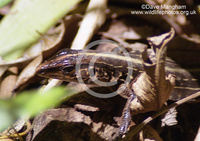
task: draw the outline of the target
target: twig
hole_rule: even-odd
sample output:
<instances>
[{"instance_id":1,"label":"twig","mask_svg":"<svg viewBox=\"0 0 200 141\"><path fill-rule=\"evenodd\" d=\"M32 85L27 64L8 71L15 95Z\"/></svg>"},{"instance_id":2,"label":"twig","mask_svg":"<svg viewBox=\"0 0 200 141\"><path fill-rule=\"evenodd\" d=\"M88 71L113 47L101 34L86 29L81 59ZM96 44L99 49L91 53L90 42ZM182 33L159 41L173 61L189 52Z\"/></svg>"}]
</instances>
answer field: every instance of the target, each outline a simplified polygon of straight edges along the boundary
<instances>
[{"instance_id":1,"label":"twig","mask_svg":"<svg viewBox=\"0 0 200 141\"><path fill-rule=\"evenodd\" d=\"M144 126L157 117L167 112L169 109L174 108L182 104L192 100L192 99L196 98L200 96L200 91L198 92L197 92L191 95L176 102L168 106L154 114L150 117L149 117L146 119L132 130L132 134L131 132L130 136L127 136L123 139L127 140L127 139L129 140L144 127Z\"/></svg>"},{"instance_id":2,"label":"twig","mask_svg":"<svg viewBox=\"0 0 200 141\"><path fill-rule=\"evenodd\" d=\"M30 121L28 121L26 122L27 126L27 129L23 132L22 133L18 133L16 132L15 134L7 135L0 136L0 141L2 139L15 138L19 137L24 136L30 131L32 127Z\"/></svg>"}]
</instances>

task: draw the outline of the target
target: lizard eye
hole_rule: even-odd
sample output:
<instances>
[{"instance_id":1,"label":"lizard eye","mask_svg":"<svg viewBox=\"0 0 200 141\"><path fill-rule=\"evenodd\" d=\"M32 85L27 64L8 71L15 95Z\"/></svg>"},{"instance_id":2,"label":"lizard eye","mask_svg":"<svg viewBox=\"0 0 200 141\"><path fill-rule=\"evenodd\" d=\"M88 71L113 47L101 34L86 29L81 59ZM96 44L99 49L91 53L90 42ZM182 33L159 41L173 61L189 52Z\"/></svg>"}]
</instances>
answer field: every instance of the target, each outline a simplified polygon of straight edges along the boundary
<instances>
[{"instance_id":1,"label":"lizard eye","mask_svg":"<svg viewBox=\"0 0 200 141\"><path fill-rule=\"evenodd\" d=\"M67 74L71 73L75 71L75 67L71 67L73 66L69 67L65 67L61 68L61 69L63 73L63 74Z\"/></svg>"}]
</instances>

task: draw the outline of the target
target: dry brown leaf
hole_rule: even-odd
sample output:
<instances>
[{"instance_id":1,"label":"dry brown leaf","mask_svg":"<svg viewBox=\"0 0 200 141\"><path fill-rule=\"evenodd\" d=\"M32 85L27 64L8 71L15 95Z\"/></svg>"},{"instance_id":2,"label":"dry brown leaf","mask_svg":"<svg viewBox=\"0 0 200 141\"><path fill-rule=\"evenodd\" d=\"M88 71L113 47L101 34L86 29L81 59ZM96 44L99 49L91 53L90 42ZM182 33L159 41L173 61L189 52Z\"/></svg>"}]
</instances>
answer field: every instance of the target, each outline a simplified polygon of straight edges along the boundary
<instances>
[{"instance_id":1,"label":"dry brown leaf","mask_svg":"<svg viewBox=\"0 0 200 141\"><path fill-rule=\"evenodd\" d=\"M76 111L75 109L69 108L62 108L60 109L51 109L44 112L35 118L32 125L33 127L34 133L32 136L32 140L37 140L37 138L40 138L40 141L43 137L41 136L45 136L44 133L46 132L40 132L43 130L47 130L50 132L51 132L51 128L47 128L48 126L52 126L53 122L61 122L60 127L58 128L56 129L55 127L54 132L55 130L59 131L60 130L59 128L61 128L65 127L67 131L68 130L70 129L67 129L67 124L69 127L69 123L72 122L76 123L81 122L86 123L84 124L89 124L92 122L89 116L85 116L80 112ZM61 133L66 131L61 131L57 134L63 134Z\"/></svg>"},{"instance_id":2,"label":"dry brown leaf","mask_svg":"<svg viewBox=\"0 0 200 141\"><path fill-rule=\"evenodd\" d=\"M17 79L18 75L17 77L18 68L16 67L12 67L8 69L7 75L2 81L0 85L0 99L4 99L9 98L12 96L12 92L15 86Z\"/></svg>"},{"instance_id":3,"label":"dry brown leaf","mask_svg":"<svg viewBox=\"0 0 200 141\"><path fill-rule=\"evenodd\" d=\"M30 57L23 57L9 62L1 61L0 64L0 68L6 67L19 66L20 67L24 65L25 64L26 64L32 60L34 60L32 59L36 57L37 56L32 56Z\"/></svg>"},{"instance_id":4,"label":"dry brown leaf","mask_svg":"<svg viewBox=\"0 0 200 141\"><path fill-rule=\"evenodd\" d=\"M40 115L35 118L33 122L33 130L32 141L48 139L56 136L54 135L61 137L63 141L64 140L70 141L71 140L79 140L84 138L85 134L91 133L88 139L93 140L100 140L104 139L106 140L110 138L111 141L113 136L112 134L114 131L117 132L118 128L108 125L110 124L103 124L103 122L96 122L92 121L91 117L85 115L81 112L74 110L76 109L70 108L62 108L58 109L52 109L44 112ZM52 131L52 127L54 128Z\"/></svg>"},{"instance_id":5,"label":"dry brown leaf","mask_svg":"<svg viewBox=\"0 0 200 141\"><path fill-rule=\"evenodd\" d=\"M79 104L77 104L74 106L75 108L76 109L84 111L88 111L92 112L99 111L99 108L97 107L95 107L87 105Z\"/></svg>"},{"instance_id":6,"label":"dry brown leaf","mask_svg":"<svg viewBox=\"0 0 200 141\"><path fill-rule=\"evenodd\" d=\"M24 56L16 60L8 62L2 61L0 63L0 67L5 66L17 66L22 64L26 64L32 60L36 57L42 52L43 52L44 58L46 58L50 57L61 48L63 47L61 46L65 46L71 42L72 42L73 39L77 31L79 26L78 25L79 21L83 18L79 15L70 15L72 16L68 16L64 19L63 20L58 27L51 28L45 35L41 35L43 39L34 45L24 53ZM42 50L37 48L41 48L42 46Z\"/></svg>"},{"instance_id":7,"label":"dry brown leaf","mask_svg":"<svg viewBox=\"0 0 200 141\"><path fill-rule=\"evenodd\" d=\"M39 50L43 52L43 57L47 58L51 56L51 54L53 54L59 50L59 48L62 48L66 43L69 44L73 39L77 30L78 30L78 23L82 18L78 15L75 15L71 16L67 16L65 20L61 23L61 25L56 28L53 28L48 31L47 35L42 35L44 44L43 49L44 50ZM23 70L20 75L16 83L15 88L15 92L27 85L31 82L32 78L34 78L35 74L35 69L42 61L42 56L40 55L31 62L30 61L34 58L21 58L17 60L7 63L3 63L3 62L0 64L2 69L5 67L4 72L3 69L1 74L2 74L6 72L6 68L10 66L16 66L21 67L30 62ZM30 53L32 52L34 47L30 49L25 53ZM67 36L69 40L66 40ZM42 53L38 51L37 52L39 53L36 54ZM73 25L73 29L72 27Z\"/></svg>"},{"instance_id":8,"label":"dry brown leaf","mask_svg":"<svg viewBox=\"0 0 200 141\"><path fill-rule=\"evenodd\" d=\"M0 66L0 77L2 77L2 76L8 68L8 66Z\"/></svg>"},{"instance_id":9,"label":"dry brown leaf","mask_svg":"<svg viewBox=\"0 0 200 141\"><path fill-rule=\"evenodd\" d=\"M59 50L62 48L67 48L74 38L78 30L79 24L79 23L82 19L83 18L79 15L69 15L71 16L66 16L61 23L61 25L54 30L49 32L48 34L50 34L54 35L53 40L52 39L48 40L50 39L45 40L45 46L43 48L43 58L46 59L50 57L54 54ZM55 38L55 33L57 33L57 35Z\"/></svg>"},{"instance_id":10,"label":"dry brown leaf","mask_svg":"<svg viewBox=\"0 0 200 141\"><path fill-rule=\"evenodd\" d=\"M149 42L152 47L153 50L149 58L151 62L144 60L145 62L143 63L145 71L139 76L133 84L132 87L136 95L136 97L131 103L131 109L134 114L143 112L142 113L150 111L155 111L159 110L168 99L172 92L175 84L175 78L174 76L170 74L166 77L165 68L166 46L166 45L173 37L175 33L173 29L168 33L162 34L162 35L149 38L148 39ZM145 51L143 54L143 58L147 58L147 54Z\"/></svg>"},{"instance_id":11,"label":"dry brown leaf","mask_svg":"<svg viewBox=\"0 0 200 141\"><path fill-rule=\"evenodd\" d=\"M82 19L83 18L79 15L70 15L72 16L68 16L65 18L60 26L62 32L61 33L56 42L52 44L46 49L43 52L43 56L44 60L50 57L57 51L61 48L65 48L69 47L70 44L74 38L78 30L79 25L78 24ZM50 79L49 83L42 89L46 90L55 86L61 85L59 84L63 82L60 80Z\"/></svg>"},{"instance_id":12,"label":"dry brown leaf","mask_svg":"<svg viewBox=\"0 0 200 141\"><path fill-rule=\"evenodd\" d=\"M35 76L35 71L38 66L42 61L42 55L40 55L36 58L25 67L19 76L16 83L15 87L15 91L22 87L23 86L27 86L28 83L29 85L29 80Z\"/></svg>"}]
</instances>

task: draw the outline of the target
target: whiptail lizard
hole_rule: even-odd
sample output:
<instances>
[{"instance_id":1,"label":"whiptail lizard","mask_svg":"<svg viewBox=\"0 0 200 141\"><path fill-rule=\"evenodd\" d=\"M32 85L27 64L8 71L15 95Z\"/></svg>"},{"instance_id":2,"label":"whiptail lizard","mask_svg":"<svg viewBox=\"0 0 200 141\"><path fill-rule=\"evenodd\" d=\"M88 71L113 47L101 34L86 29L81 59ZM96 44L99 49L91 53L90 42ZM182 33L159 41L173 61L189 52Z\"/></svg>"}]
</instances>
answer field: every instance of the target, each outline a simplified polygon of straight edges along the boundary
<instances>
[{"instance_id":1,"label":"whiptail lizard","mask_svg":"<svg viewBox=\"0 0 200 141\"><path fill-rule=\"evenodd\" d=\"M46 61L37 68L37 74L43 77L54 78L70 82L76 82L80 77L79 73L81 74L81 78L85 84L93 83L92 77L89 72L92 70L94 72L94 76L99 80L105 82L114 82L114 81L118 82L118 87L125 81L127 77L130 78L130 82L134 81L137 76L144 71L143 65L143 61L141 57L141 51L137 50L129 52L130 57L125 56L124 54L120 52L108 53L102 52L95 50L89 50L85 51L79 50L64 49L48 60ZM198 80L191 75L190 71L180 68L178 64L177 64L171 59L167 58L166 61L166 67L165 65L166 74L174 74L176 77L175 87L174 92L196 91L199 90L198 86ZM130 97L129 93L122 93L121 96L126 98ZM80 68L77 72L76 70L77 60L80 60L79 64ZM125 126L121 126L120 129L122 133L126 132L128 130L123 128ZM128 70L132 71L132 75L129 75ZM130 67L128 62L132 62L132 67ZM91 66L91 61L94 66ZM134 96L131 98L133 99L136 97ZM195 71L197 70L192 70Z\"/></svg>"}]
</instances>

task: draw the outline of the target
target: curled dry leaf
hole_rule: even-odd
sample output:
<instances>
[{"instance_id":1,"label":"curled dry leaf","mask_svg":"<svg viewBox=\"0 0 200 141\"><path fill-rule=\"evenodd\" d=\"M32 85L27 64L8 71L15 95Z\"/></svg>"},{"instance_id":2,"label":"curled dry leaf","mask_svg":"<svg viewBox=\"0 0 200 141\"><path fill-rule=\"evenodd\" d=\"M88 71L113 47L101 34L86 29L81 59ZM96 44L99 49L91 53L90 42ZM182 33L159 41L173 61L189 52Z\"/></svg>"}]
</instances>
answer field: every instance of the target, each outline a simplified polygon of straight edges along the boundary
<instances>
[{"instance_id":1,"label":"curled dry leaf","mask_svg":"<svg viewBox=\"0 0 200 141\"><path fill-rule=\"evenodd\" d=\"M15 85L15 91L21 87L21 86L25 86L29 80L35 76L35 71L37 67L42 61L42 55L40 55L36 58L25 67L19 76Z\"/></svg>"},{"instance_id":2,"label":"curled dry leaf","mask_svg":"<svg viewBox=\"0 0 200 141\"><path fill-rule=\"evenodd\" d=\"M15 88L14 90L16 91L21 88L25 86L31 82L32 78L34 78L35 74L35 71L38 65L41 64L43 58L47 58L49 57L56 52L66 44L70 44L69 43L74 37L78 28L78 22L82 19L81 16L77 15L72 15L74 16L67 16L61 23L57 28L50 29L47 35L42 35L42 39L44 43L43 49L41 50L42 52L44 54L40 55L31 62L24 68L19 77L16 83ZM24 62L25 60L24 61L20 62L17 62L19 64L15 64L16 62L12 62L11 66L13 65L17 65L25 63L27 63L28 62ZM38 54L41 53L41 52L38 52ZM7 65L9 64L5 64L3 65ZM70 27L74 26L73 27L73 28ZM65 39L67 38L68 40Z\"/></svg>"},{"instance_id":3,"label":"curled dry leaf","mask_svg":"<svg viewBox=\"0 0 200 141\"><path fill-rule=\"evenodd\" d=\"M11 81L15 83L17 84L11 88L10 85L11 84L7 85L11 89L9 93L13 90L15 86L15 90L17 90L23 86L27 85L31 80L34 76L35 72L34 71L35 69L42 61L40 56L33 61L32 60L40 54L41 54L41 49L39 50L34 49L40 47L41 47L41 42L38 42L37 44L33 46L28 50L24 53L24 57L18 59L11 62L5 62L1 61L0 64L0 70L1 76L6 72L7 68L11 67L12 66L17 66L18 68L22 68L27 65L30 61L32 61L22 72L19 77L16 83L16 81ZM53 28L49 31L54 31L50 33L53 35L53 36L45 38L46 43L44 48L45 52L43 53L44 57L49 57L61 48L62 44L62 43L66 43L66 39L67 38L70 43L74 37L76 32L78 28L78 22L82 19L80 16L74 15L73 16L69 16L64 19L61 25L56 28ZM4 80L4 85L2 82L1 87L2 87L1 91L1 95L2 93L8 93L3 90L3 88L7 90L8 92L8 87L4 87L5 82ZM46 35L42 35L43 38ZM51 32L47 33L48 34ZM7 80L6 83L8 82Z\"/></svg>"},{"instance_id":4,"label":"curled dry leaf","mask_svg":"<svg viewBox=\"0 0 200 141\"><path fill-rule=\"evenodd\" d=\"M166 45L173 37L175 33L173 29L168 33L162 34L162 35L149 38L148 39L149 42L153 50L149 58L150 59L144 60L143 66L144 64L144 70L145 70L133 83L132 87L136 95L136 97L131 103L131 109L134 114L143 112L142 113L150 111L154 111L159 110L162 106L168 99L172 92L175 84L175 78L176 77L171 74L167 75L166 77L165 68L166 46ZM148 58L146 52L143 53L143 58ZM147 61L150 60L150 62Z\"/></svg>"},{"instance_id":5,"label":"curled dry leaf","mask_svg":"<svg viewBox=\"0 0 200 141\"><path fill-rule=\"evenodd\" d=\"M62 22L60 26L61 28L61 36L59 36L57 41L52 42L53 44L48 48L44 49L43 54L43 56L44 60L52 56L57 51L62 48L67 48L74 38L77 32L79 27L79 23L82 19L82 17L81 16L76 14L76 15L67 16ZM48 84L44 87L44 89L48 89L58 85L63 82L59 80L57 80L51 79Z\"/></svg>"},{"instance_id":6,"label":"curled dry leaf","mask_svg":"<svg viewBox=\"0 0 200 141\"><path fill-rule=\"evenodd\" d=\"M45 40L45 46L43 48L43 58L46 59L50 57L58 51L59 49L64 48L65 48L71 43L75 36L77 32L79 27L79 23L82 19L83 18L79 15L71 15L66 17L61 21L61 22L60 26L55 29L55 31L50 31L52 32L48 34L55 34L57 31L57 35L55 39L54 37L53 40Z\"/></svg>"}]
</instances>

